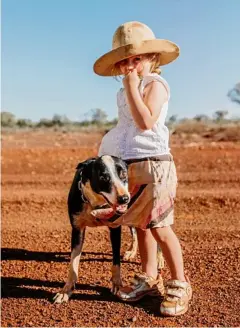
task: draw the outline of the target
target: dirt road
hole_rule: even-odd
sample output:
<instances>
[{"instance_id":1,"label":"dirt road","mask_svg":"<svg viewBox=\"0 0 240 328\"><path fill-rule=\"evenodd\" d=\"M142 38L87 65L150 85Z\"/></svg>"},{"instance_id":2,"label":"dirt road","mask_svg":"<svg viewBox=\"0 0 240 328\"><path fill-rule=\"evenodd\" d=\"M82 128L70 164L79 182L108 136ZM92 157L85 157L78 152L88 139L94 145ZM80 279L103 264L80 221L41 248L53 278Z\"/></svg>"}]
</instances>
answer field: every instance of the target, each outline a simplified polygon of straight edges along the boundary
<instances>
[{"instance_id":1,"label":"dirt road","mask_svg":"<svg viewBox=\"0 0 240 328\"><path fill-rule=\"evenodd\" d=\"M76 164L90 156L95 156L101 136L96 134L34 132L34 133L3 134L2 149L2 285L1 326L48 326L168 326L240 326L239 312L240 298L239 258L240 234L239 216L240 208L240 143L217 143L180 145L178 140L173 140L172 149L178 171L179 183L176 205L174 228L180 239L183 249L186 269L194 288L194 297L188 313L178 318L164 318L159 315L159 299L147 298L131 306L118 301L110 292L111 250L107 228L88 229L81 262L77 290L68 304L57 305L51 303L52 296L63 286L68 271L70 244L70 229L66 208L66 198ZM134 273L140 271L139 255L133 262L122 262L122 274L125 283L129 282ZM122 254L128 247L130 242L129 229L123 228ZM167 268L164 273L166 279L169 274Z\"/></svg>"}]
</instances>

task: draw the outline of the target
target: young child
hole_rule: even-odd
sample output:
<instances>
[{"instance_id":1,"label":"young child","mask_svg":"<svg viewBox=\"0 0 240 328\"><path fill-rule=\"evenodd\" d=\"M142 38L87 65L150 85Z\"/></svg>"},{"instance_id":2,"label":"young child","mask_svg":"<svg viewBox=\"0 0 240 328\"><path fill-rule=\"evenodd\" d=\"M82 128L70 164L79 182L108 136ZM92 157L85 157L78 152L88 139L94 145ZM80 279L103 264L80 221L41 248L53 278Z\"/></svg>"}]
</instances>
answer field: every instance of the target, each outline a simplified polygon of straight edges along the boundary
<instances>
[{"instance_id":1,"label":"young child","mask_svg":"<svg viewBox=\"0 0 240 328\"><path fill-rule=\"evenodd\" d=\"M159 66L168 64L179 56L179 49L177 45L167 40L156 39L151 29L147 26L139 22L129 22L118 27L113 37L113 49L98 59L94 65L95 73L102 76L123 76L123 86L117 94L117 100L119 117L117 126L111 130L104 136L99 151L99 155L113 155L126 160L129 165L129 189L132 195L133 203L126 214L121 217L121 225L135 225L138 229L139 249L142 262L143 275L135 275L134 285L120 289L117 294L122 300L131 302L138 300L148 294L153 296L157 289L161 289L161 279L157 275L157 265L156 261L157 243L159 244L170 270L171 278L165 285L164 299L160 308L161 315L176 316L186 312L192 295L191 286L185 275L181 247L178 239L171 227L173 223L173 205L176 192L177 180L175 165L169 147L169 132L165 124L170 94L170 90L166 81L160 75Z\"/></svg>"}]
</instances>

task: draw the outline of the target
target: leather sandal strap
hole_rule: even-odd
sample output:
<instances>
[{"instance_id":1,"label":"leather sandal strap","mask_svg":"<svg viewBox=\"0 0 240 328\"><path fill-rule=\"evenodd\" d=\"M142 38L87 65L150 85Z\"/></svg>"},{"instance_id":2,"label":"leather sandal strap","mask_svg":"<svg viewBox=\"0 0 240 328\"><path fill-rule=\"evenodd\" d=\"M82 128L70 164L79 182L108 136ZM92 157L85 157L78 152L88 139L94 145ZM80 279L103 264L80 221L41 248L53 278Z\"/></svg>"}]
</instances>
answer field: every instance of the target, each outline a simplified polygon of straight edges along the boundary
<instances>
[{"instance_id":1,"label":"leather sandal strap","mask_svg":"<svg viewBox=\"0 0 240 328\"><path fill-rule=\"evenodd\" d=\"M185 291L184 289L176 288L171 288L167 287L166 290L166 292L167 296L171 296L181 298L183 295L184 297Z\"/></svg>"},{"instance_id":2,"label":"leather sandal strap","mask_svg":"<svg viewBox=\"0 0 240 328\"><path fill-rule=\"evenodd\" d=\"M166 282L165 286L167 287L176 288L186 289L189 285L189 283L185 281L184 283L184 281L176 280L171 280L167 282Z\"/></svg>"}]
</instances>

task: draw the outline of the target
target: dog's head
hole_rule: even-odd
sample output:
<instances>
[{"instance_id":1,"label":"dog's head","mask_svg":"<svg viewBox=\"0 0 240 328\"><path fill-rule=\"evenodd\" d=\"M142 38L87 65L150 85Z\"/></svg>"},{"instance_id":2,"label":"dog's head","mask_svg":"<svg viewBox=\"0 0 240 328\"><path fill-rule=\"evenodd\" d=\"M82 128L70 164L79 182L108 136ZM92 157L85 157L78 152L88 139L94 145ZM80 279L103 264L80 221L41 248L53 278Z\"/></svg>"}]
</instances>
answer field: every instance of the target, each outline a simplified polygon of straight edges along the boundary
<instances>
[{"instance_id":1,"label":"dog's head","mask_svg":"<svg viewBox=\"0 0 240 328\"><path fill-rule=\"evenodd\" d=\"M107 203L112 207L115 212L119 214L123 214L127 209L127 205L130 200L130 195L128 189L128 181L127 166L125 162L119 158L111 156L105 155L100 157L88 159L87 161L78 164L77 168L79 171L79 175L84 189L88 185L91 189L88 188L88 195L84 196L91 202L89 198L94 197L94 193L103 196ZM93 192L91 195L91 190Z\"/></svg>"}]
</instances>

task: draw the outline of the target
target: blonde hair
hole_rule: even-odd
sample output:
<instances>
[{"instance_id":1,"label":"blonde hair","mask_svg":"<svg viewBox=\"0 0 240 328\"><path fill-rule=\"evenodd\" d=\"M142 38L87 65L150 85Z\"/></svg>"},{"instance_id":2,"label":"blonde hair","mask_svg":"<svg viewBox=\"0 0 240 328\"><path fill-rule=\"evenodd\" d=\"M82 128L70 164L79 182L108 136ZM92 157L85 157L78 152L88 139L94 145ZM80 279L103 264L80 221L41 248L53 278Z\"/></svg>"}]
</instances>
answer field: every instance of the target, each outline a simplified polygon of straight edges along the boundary
<instances>
[{"instance_id":1,"label":"blonde hair","mask_svg":"<svg viewBox=\"0 0 240 328\"><path fill-rule=\"evenodd\" d=\"M159 68L160 64L160 54L158 53L150 53L152 54L147 54L145 55L146 57L152 64L150 69L151 73L156 73L160 75L161 73L161 69Z\"/></svg>"},{"instance_id":2,"label":"blonde hair","mask_svg":"<svg viewBox=\"0 0 240 328\"><path fill-rule=\"evenodd\" d=\"M148 53L150 54L141 55L144 57L149 60L152 64L151 63L150 71L151 73L155 73L159 75L161 74L161 69L159 68L160 64L160 54L158 53ZM119 80L119 74L120 62L117 62L112 68L111 72L114 77L118 82Z\"/></svg>"},{"instance_id":3,"label":"blonde hair","mask_svg":"<svg viewBox=\"0 0 240 328\"><path fill-rule=\"evenodd\" d=\"M112 67L111 72L111 73L115 80L116 79L118 82L119 80L119 62L118 62Z\"/></svg>"}]
</instances>

